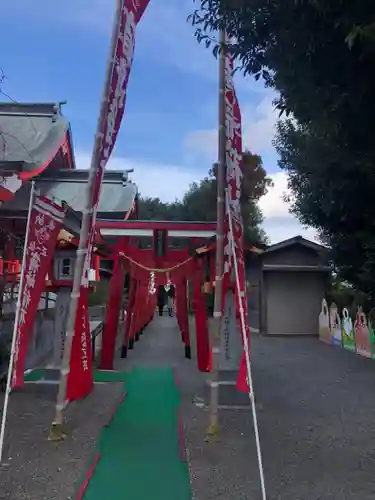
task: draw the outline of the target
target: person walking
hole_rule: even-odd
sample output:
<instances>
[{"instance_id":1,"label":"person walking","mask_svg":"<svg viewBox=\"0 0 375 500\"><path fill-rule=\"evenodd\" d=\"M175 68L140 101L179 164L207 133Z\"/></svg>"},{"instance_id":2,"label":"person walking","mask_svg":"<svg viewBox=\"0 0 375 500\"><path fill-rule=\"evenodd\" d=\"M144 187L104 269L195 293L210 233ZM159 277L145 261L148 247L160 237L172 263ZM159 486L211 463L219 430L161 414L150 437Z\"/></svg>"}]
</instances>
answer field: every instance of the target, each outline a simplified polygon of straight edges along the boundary
<instances>
[{"instance_id":1,"label":"person walking","mask_svg":"<svg viewBox=\"0 0 375 500\"><path fill-rule=\"evenodd\" d=\"M158 290L157 307L158 305L159 316L163 316L163 312L166 301L166 290L165 292L164 286L160 285Z\"/></svg>"},{"instance_id":2,"label":"person walking","mask_svg":"<svg viewBox=\"0 0 375 500\"><path fill-rule=\"evenodd\" d=\"M167 300L168 314L171 318L173 315L174 295L174 287L172 284L168 292L167 293Z\"/></svg>"}]
</instances>

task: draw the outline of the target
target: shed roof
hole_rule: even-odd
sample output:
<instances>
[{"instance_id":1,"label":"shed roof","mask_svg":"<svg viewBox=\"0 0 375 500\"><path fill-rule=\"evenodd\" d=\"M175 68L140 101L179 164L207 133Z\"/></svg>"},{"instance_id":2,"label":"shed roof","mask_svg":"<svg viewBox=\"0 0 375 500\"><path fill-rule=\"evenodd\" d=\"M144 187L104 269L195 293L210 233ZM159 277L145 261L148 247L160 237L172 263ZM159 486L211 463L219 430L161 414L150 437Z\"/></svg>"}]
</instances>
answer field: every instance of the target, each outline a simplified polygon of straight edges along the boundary
<instances>
[{"instance_id":1,"label":"shed roof","mask_svg":"<svg viewBox=\"0 0 375 500\"><path fill-rule=\"evenodd\" d=\"M61 109L62 103L17 103L1 102L0 107L0 162L3 168L8 164L17 170L28 174L39 173L40 169L46 168L50 162L56 155L67 139L71 142L69 121L62 116ZM74 168L74 159L72 166Z\"/></svg>"},{"instance_id":2,"label":"shed roof","mask_svg":"<svg viewBox=\"0 0 375 500\"><path fill-rule=\"evenodd\" d=\"M305 238L298 234L297 236L287 239L272 245L265 249L264 253L268 253L279 250L298 244L317 252L324 252L328 251L328 248L324 246L312 241Z\"/></svg>"},{"instance_id":3,"label":"shed roof","mask_svg":"<svg viewBox=\"0 0 375 500\"><path fill-rule=\"evenodd\" d=\"M85 190L88 180L88 170L49 170L39 176L35 180L35 185L40 194L56 200L66 202L68 206L76 212L82 212L86 201ZM132 207L137 193L137 189L136 185L127 180L127 174L121 171L107 171L104 175L103 184L99 204L98 217L103 217L111 219L123 219L125 215ZM11 200L4 202L0 209L0 218L6 216L11 216L12 212L16 217L18 213L27 211L30 194L31 184L27 183L22 186Z\"/></svg>"}]
</instances>

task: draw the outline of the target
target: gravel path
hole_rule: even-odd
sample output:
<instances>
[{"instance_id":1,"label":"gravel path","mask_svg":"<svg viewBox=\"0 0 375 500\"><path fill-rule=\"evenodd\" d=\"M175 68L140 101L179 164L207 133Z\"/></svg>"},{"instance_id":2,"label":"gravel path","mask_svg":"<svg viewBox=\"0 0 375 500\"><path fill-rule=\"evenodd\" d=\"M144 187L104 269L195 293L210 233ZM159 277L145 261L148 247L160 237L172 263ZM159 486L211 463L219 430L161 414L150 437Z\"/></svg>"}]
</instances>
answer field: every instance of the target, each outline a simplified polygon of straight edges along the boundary
<instances>
[{"instance_id":1,"label":"gravel path","mask_svg":"<svg viewBox=\"0 0 375 500\"><path fill-rule=\"evenodd\" d=\"M8 466L0 465L0 500L68 500L75 498L73 495L93 455L97 439L121 392L123 384L96 384L93 393L83 401L72 404L66 412L68 437L65 442L58 444L47 441L48 430L54 416L54 405L56 401L56 386L33 384L27 384L24 390L11 395L9 408L4 459L8 462ZM3 402L1 397L0 408Z\"/></svg>"},{"instance_id":2,"label":"gravel path","mask_svg":"<svg viewBox=\"0 0 375 500\"><path fill-rule=\"evenodd\" d=\"M374 471L375 467L375 362L358 357L345 351L321 344L315 339L296 338L292 339L253 337L253 367L268 500L373 500L375 493ZM95 385L95 392L84 401L71 406L68 412L69 438L60 445L50 443L45 439L53 414L54 388L29 385L24 392L12 395L6 456L12 457L7 468L0 468L0 500L69 500L91 457L102 426L122 388L116 384ZM130 370L134 365L173 365L181 381L182 409L194 500L260 500L258 472L251 413L247 410L222 410L220 416L222 431L219 443L207 444L203 441L208 412L192 402L205 394L205 376L197 371L195 359L186 361L174 318L162 317L154 320L126 360L117 360L117 368Z\"/></svg>"},{"instance_id":3,"label":"gravel path","mask_svg":"<svg viewBox=\"0 0 375 500\"><path fill-rule=\"evenodd\" d=\"M375 363L339 349L321 344L316 338L267 338L255 336L253 340L253 370L268 500L369 500L375 498L375 438ZM195 397L203 397L205 390L205 377L197 372L195 359L186 361L173 318L157 318L129 357L128 365L134 363L174 365L181 381L184 424L195 500L260 500L259 478L251 413L247 410L222 410L220 415L222 429L220 443L206 444L203 440L208 412L192 403Z\"/></svg>"}]
</instances>

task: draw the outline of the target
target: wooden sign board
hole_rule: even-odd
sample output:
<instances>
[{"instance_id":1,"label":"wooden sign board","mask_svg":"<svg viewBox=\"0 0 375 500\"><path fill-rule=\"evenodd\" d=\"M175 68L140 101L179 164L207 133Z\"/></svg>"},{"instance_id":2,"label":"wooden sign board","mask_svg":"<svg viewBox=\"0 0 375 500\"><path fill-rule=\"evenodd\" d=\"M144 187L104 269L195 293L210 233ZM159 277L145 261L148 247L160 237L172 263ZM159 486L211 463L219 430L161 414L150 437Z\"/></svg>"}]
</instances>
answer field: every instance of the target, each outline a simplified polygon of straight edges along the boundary
<instances>
[{"instance_id":1,"label":"wooden sign board","mask_svg":"<svg viewBox=\"0 0 375 500\"><path fill-rule=\"evenodd\" d=\"M337 307L335 303L332 303L329 309L330 321L330 328L331 332L332 344L341 346L342 345L341 322Z\"/></svg>"},{"instance_id":2,"label":"wooden sign board","mask_svg":"<svg viewBox=\"0 0 375 500\"><path fill-rule=\"evenodd\" d=\"M356 315L355 326L354 325L355 330L355 334L356 352L360 355L369 358L371 357L370 334L367 321L366 316L363 311L359 309Z\"/></svg>"},{"instance_id":3,"label":"wooden sign board","mask_svg":"<svg viewBox=\"0 0 375 500\"><path fill-rule=\"evenodd\" d=\"M322 301L322 306L321 311L319 315L319 338L322 342L330 344L332 343L332 337L331 335L330 324L328 306L327 302L324 298Z\"/></svg>"},{"instance_id":4,"label":"wooden sign board","mask_svg":"<svg viewBox=\"0 0 375 500\"><path fill-rule=\"evenodd\" d=\"M350 316L347 308L344 308L342 313L343 317L342 318L342 344L344 348L350 351L355 352L356 349L354 329L352 320Z\"/></svg>"},{"instance_id":5,"label":"wooden sign board","mask_svg":"<svg viewBox=\"0 0 375 500\"><path fill-rule=\"evenodd\" d=\"M70 289L66 288L61 288L57 294L54 311L55 317L54 317L53 340L54 338L53 347L52 364L55 368L59 368L61 364L62 356L64 348L65 341L66 325L70 302Z\"/></svg>"}]
</instances>

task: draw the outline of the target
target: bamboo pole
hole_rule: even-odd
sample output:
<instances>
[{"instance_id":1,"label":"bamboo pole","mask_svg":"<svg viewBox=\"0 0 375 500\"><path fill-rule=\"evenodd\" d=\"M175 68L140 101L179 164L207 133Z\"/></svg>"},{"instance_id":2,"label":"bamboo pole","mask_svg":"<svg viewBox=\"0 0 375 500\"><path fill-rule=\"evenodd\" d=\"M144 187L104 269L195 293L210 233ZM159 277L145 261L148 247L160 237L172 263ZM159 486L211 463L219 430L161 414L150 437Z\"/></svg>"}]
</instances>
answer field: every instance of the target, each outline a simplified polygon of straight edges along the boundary
<instances>
[{"instance_id":1,"label":"bamboo pole","mask_svg":"<svg viewBox=\"0 0 375 500\"><path fill-rule=\"evenodd\" d=\"M25 275L25 270L30 224L30 220L35 194L35 181L32 181L30 195L26 228L25 238L23 251L21 271L16 306L14 323L10 356L8 369L6 391L4 400L1 424L0 437L0 464L2 463L3 455L5 432L6 423L10 392L11 392L11 381L13 372L14 358L16 349L17 333L21 308L22 291Z\"/></svg>"},{"instance_id":2,"label":"bamboo pole","mask_svg":"<svg viewBox=\"0 0 375 500\"><path fill-rule=\"evenodd\" d=\"M209 419L206 437L208 441L214 438L219 433L219 417L218 413L219 399L219 387L218 378L220 350L220 343L222 320L222 304L223 282L224 260L224 234L225 200L226 162L226 131L225 108L225 89L226 85L225 66L225 55L226 57L225 45L226 39L224 30L220 31L219 76L219 118L218 141L218 161L216 170L217 174L217 219L216 242L216 261L214 307L214 318L211 336L212 354L212 368L210 386Z\"/></svg>"},{"instance_id":3,"label":"bamboo pole","mask_svg":"<svg viewBox=\"0 0 375 500\"><path fill-rule=\"evenodd\" d=\"M117 0L110 51L108 60L106 76L95 138L94 146L86 192L86 202L81 225L79 244L76 254L76 259L71 297L65 337L64 349L61 367L60 380L57 398L55 414L55 418L50 428L49 439L55 441L63 440L66 437L63 429L64 413L66 402L66 393L75 324L80 294L80 290L85 260L88 253L89 238L91 227L95 222L96 212L96 207L93 207L93 194L97 176L99 172L99 160L101 151L102 135L107 115L107 106L111 80L111 71L118 34L120 22L123 0Z\"/></svg>"},{"instance_id":4,"label":"bamboo pole","mask_svg":"<svg viewBox=\"0 0 375 500\"><path fill-rule=\"evenodd\" d=\"M252 411L257 454L262 500L266 500L266 496L265 481L261 448L258 424L252 373L249 344L247 336L247 328L242 300L239 300L239 307L241 327L243 334L243 339L245 356L248 382L249 386L249 395ZM229 215L229 235L230 243L233 255L234 268L237 296L241 297L241 290L239 276L238 263L236 254L236 250L234 238L232 217L230 213L228 189L225 189L225 196L227 211Z\"/></svg>"}]
</instances>

